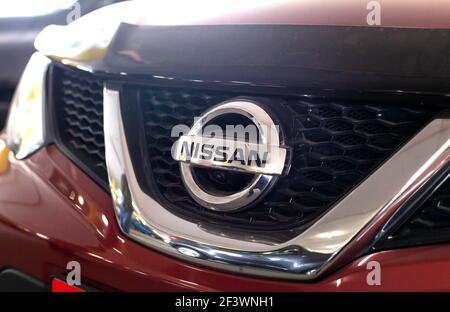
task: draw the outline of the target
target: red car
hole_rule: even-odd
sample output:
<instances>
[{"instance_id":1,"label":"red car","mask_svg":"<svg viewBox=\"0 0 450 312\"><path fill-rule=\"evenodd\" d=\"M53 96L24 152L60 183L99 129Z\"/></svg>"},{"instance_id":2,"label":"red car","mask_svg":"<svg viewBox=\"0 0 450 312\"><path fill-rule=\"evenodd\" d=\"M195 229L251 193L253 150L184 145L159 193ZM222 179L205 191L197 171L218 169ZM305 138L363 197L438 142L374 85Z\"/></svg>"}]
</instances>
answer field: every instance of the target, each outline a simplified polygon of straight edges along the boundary
<instances>
[{"instance_id":1,"label":"red car","mask_svg":"<svg viewBox=\"0 0 450 312\"><path fill-rule=\"evenodd\" d=\"M15 94L0 145L0 290L43 290L66 279L67 284L99 290L158 291L450 291L450 194L449 167L450 121L448 112L450 83L450 25L448 1L271 1L194 1L127 1L99 9L65 26L47 26L34 41L37 51L30 59Z\"/></svg>"}]
</instances>

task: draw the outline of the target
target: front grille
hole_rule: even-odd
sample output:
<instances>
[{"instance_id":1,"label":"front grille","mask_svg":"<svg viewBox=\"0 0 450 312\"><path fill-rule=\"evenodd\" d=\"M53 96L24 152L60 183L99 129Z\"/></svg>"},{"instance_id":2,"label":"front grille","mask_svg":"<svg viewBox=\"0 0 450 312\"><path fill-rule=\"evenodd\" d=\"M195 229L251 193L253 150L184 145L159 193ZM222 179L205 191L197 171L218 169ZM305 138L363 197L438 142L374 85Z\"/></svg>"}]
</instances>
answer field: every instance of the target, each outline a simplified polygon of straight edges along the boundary
<instances>
[{"instance_id":1,"label":"front grille","mask_svg":"<svg viewBox=\"0 0 450 312\"><path fill-rule=\"evenodd\" d=\"M429 197L422 203L413 207L414 211L409 217L405 218L396 225L375 247L375 249L390 249L400 247L406 247L436 243L450 242L450 177L448 174L441 185L429 195Z\"/></svg>"},{"instance_id":2,"label":"front grille","mask_svg":"<svg viewBox=\"0 0 450 312\"><path fill-rule=\"evenodd\" d=\"M180 216L198 222L248 230L265 231L306 227L359 183L403 144L430 119L434 109L424 109L420 106L400 104L393 105L370 102L339 101L328 99L314 99L306 97L265 96L261 99L283 114L284 127L289 135L288 145L293 147L293 162L289 175L281 178L270 193L260 203L235 212L223 213L207 210L193 201L184 187L180 176L179 165L170 155L171 147L176 138L172 138L170 134L172 127L178 124L192 125L194 117L200 116L209 107L237 96L256 97L251 94L180 89L145 86L132 86L128 80L125 89L132 88L137 90L136 104L144 114L136 117L141 120L149 166L143 166L137 173L146 184L144 188L167 209ZM55 66L53 83L56 120L57 143L77 164L103 186L108 187L104 150L102 103L103 80L91 74L71 69L64 70ZM130 142L130 146L138 146L140 142ZM126 105L134 104L131 99ZM133 141L132 135L128 140Z\"/></svg>"},{"instance_id":3,"label":"front grille","mask_svg":"<svg viewBox=\"0 0 450 312\"><path fill-rule=\"evenodd\" d=\"M63 70L58 67L53 67L53 85L54 111L55 115L57 144L68 154L70 158L90 175L99 183L106 188L108 184L105 156L103 124L103 81L88 73L84 73L76 70Z\"/></svg>"},{"instance_id":4,"label":"front grille","mask_svg":"<svg viewBox=\"0 0 450 312\"><path fill-rule=\"evenodd\" d=\"M302 97L265 97L263 100L277 106L282 111L290 132L290 146L294 148L294 156L290 174L282 178L262 203L240 211L223 213L207 210L193 201L184 187L180 176L179 163L172 159L170 151L176 138L171 138L170 131L177 124L192 125L194 117L200 116L206 109L239 94L145 87L140 90L141 105L144 115L145 130L150 164L156 184L164 199L164 206L176 213L188 218L198 221L257 230L277 230L305 226L314 220L366 177L420 128L430 117L422 108L410 106L392 106L375 103L348 102L324 100L313 100Z\"/></svg>"}]
</instances>

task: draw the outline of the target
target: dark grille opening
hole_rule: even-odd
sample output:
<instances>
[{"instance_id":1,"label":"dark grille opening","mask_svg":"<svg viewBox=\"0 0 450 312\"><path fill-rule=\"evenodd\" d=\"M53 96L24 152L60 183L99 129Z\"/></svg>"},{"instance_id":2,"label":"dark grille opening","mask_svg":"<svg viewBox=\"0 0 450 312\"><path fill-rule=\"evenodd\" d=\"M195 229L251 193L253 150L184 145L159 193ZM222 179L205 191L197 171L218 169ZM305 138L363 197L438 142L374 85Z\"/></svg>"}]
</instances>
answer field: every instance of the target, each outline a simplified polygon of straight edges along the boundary
<instances>
[{"instance_id":1,"label":"dark grille opening","mask_svg":"<svg viewBox=\"0 0 450 312\"><path fill-rule=\"evenodd\" d=\"M138 175L154 178L148 187L164 207L183 217L199 222L249 230L265 231L297 228L307 226L365 178L426 123L435 111L414 105L393 105L343 101L319 100L301 97L263 97L264 101L274 106L274 110L282 114L283 123L288 133L288 144L294 151L291 171L288 176L281 178L270 193L257 204L232 213L223 213L207 210L193 201L184 187L180 176L179 163L173 160L170 153L172 144L177 139L170 136L171 128L178 124L192 125L194 117L200 116L209 107L234 97L252 95L155 87L137 87L142 113L144 134L149 165L151 172L138 171ZM54 67L53 82L57 142L59 147L77 164L99 183L107 188L107 176L104 151L102 93L103 81L91 74L76 70Z\"/></svg>"},{"instance_id":2,"label":"dark grille opening","mask_svg":"<svg viewBox=\"0 0 450 312\"><path fill-rule=\"evenodd\" d=\"M10 103L12 99L14 88L2 87L0 87L0 130L2 130L5 125L9 109Z\"/></svg>"},{"instance_id":3,"label":"dark grille opening","mask_svg":"<svg viewBox=\"0 0 450 312\"><path fill-rule=\"evenodd\" d=\"M408 247L428 244L450 242L450 176L447 169L447 175L444 179L444 182L435 190L431 192L423 202L411 207L414 211L400 220L396 224L375 247L375 249L389 249L401 247Z\"/></svg>"},{"instance_id":4,"label":"dark grille opening","mask_svg":"<svg viewBox=\"0 0 450 312\"><path fill-rule=\"evenodd\" d=\"M291 170L289 175L280 179L274 188L261 203L239 211L223 213L207 210L193 201L184 187L180 176L179 163L172 159L170 149L176 138L170 138L170 130L177 124L192 125L194 117L198 117L209 107L243 94L224 93L144 87L140 89L141 106L144 113L145 133L148 148L149 162L154 174L156 184L165 201L164 205L179 215L199 221L256 230L279 230L308 225L366 177L417 131L418 131L431 116L423 108L415 106L400 106L346 102L330 102L326 100L308 100L301 98L267 97L263 99L283 108L278 110L284 113L290 133L289 145L294 148L294 156Z\"/></svg>"},{"instance_id":5,"label":"dark grille opening","mask_svg":"<svg viewBox=\"0 0 450 312\"><path fill-rule=\"evenodd\" d=\"M107 188L108 180L106 168L104 143L103 120L103 81L95 77L91 74L82 72L75 70L63 70L57 67L53 67L53 83L54 109L57 132L56 133L57 145L65 151L72 160L104 187Z\"/></svg>"}]
</instances>

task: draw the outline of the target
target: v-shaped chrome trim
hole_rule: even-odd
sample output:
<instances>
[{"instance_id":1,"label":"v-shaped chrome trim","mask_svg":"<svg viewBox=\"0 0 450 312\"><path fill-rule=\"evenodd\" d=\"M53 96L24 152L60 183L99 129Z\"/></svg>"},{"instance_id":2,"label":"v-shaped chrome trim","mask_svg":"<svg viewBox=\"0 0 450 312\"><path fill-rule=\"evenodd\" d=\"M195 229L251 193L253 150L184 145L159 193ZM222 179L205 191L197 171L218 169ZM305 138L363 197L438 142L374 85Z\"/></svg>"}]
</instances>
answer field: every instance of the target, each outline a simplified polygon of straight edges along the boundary
<instances>
[{"instance_id":1,"label":"v-shaped chrome trim","mask_svg":"<svg viewBox=\"0 0 450 312\"><path fill-rule=\"evenodd\" d=\"M195 223L183 219L171 213L142 191L138 183L130 158L122 120L119 91L106 87L104 91L104 122L106 158L112 197L118 222L122 231L131 238L161 252L192 262L223 270L266 277L303 280L313 279L358 254L366 247L389 217L414 194L450 160L450 119L436 119L431 122L379 168L303 233L292 239L284 242L274 241L254 241L213 233Z\"/></svg>"}]
</instances>

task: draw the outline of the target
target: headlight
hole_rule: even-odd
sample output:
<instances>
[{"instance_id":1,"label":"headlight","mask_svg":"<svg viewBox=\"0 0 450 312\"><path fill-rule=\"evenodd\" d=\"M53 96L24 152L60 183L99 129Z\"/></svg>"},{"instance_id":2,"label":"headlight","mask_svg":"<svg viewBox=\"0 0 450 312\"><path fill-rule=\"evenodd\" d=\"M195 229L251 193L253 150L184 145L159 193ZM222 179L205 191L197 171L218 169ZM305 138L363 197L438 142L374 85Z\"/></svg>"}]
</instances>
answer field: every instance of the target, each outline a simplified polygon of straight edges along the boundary
<instances>
[{"instance_id":1,"label":"headlight","mask_svg":"<svg viewBox=\"0 0 450 312\"><path fill-rule=\"evenodd\" d=\"M45 144L44 115L45 91L45 83L47 70L50 63L49 59L36 51L32 56L24 71L12 101L7 124L7 142L10 148L18 159L25 158Z\"/></svg>"}]
</instances>

